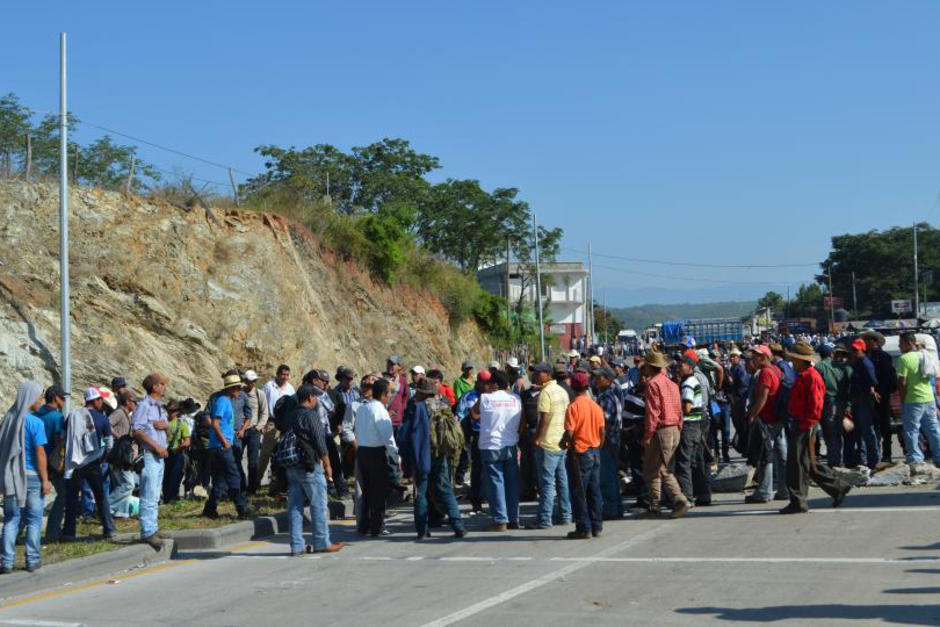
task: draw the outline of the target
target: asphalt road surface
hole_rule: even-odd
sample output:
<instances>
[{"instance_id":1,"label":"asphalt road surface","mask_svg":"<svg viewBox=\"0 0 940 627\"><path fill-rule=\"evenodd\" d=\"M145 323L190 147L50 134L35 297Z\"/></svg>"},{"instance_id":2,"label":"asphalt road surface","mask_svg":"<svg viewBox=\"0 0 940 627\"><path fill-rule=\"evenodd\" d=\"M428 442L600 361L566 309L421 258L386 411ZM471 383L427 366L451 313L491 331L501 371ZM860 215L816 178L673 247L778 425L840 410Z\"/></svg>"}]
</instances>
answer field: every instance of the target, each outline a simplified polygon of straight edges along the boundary
<instances>
[{"instance_id":1,"label":"asphalt road surface","mask_svg":"<svg viewBox=\"0 0 940 627\"><path fill-rule=\"evenodd\" d=\"M488 534L480 531L489 521L481 515L469 520L470 535L460 542L440 528L430 540L415 543L409 511L400 511L390 522L392 537L361 540L349 524L333 525L333 536L353 543L337 555L289 558L286 535L229 547L221 551L187 554L178 560L138 572L110 583L104 579L26 598L0 608L0 625L125 625L132 624L269 625L571 625L657 625L743 622L829 625L852 621L868 624L940 625L940 490L932 487L862 488L850 494L842 508L834 510L823 493L813 490L810 515L782 516L767 505L745 505L739 495L718 495L719 505L695 509L680 521L627 519L607 523L601 538L581 541L563 540L565 529Z\"/></svg>"}]
</instances>

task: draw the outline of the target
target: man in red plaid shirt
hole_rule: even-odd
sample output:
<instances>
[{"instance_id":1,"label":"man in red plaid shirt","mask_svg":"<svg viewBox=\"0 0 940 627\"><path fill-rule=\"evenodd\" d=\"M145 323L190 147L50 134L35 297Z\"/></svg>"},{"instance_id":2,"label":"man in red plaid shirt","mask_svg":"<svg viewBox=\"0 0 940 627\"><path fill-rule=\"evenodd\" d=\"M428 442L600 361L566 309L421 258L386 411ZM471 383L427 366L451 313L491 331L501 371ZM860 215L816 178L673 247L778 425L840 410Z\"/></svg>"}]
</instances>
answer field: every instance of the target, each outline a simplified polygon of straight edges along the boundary
<instances>
[{"instance_id":1,"label":"man in red plaid shirt","mask_svg":"<svg viewBox=\"0 0 940 627\"><path fill-rule=\"evenodd\" d=\"M646 516L652 518L660 516L661 491L664 486L673 503L671 518L679 518L689 511L690 505L683 495L673 472L675 451L678 447L683 414L678 386L666 376L665 369L668 364L663 354L654 351L647 354L643 364L644 375L648 377L644 398L646 409L643 445L645 450L643 465L643 473L650 492L649 511Z\"/></svg>"}]
</instances>

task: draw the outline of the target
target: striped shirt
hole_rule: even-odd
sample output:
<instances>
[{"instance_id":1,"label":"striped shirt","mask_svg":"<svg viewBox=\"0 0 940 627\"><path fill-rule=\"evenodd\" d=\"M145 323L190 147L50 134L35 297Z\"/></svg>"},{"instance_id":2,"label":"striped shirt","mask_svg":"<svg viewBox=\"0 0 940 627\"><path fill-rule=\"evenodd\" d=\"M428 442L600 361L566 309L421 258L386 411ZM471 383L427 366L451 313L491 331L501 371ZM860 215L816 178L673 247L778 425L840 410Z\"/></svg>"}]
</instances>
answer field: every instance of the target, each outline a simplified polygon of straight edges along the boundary
<instances>
[{"instance_id":1,"label":"striped shirt","mask_svg":"<svg viewBox=\"0 0 940 627\"><path fill-rule=\"evenodd\" d=\"M680 388L680 393L683 404L687 403L691 403L691 411L683 417L687 421L699 421L703 419L703 407L704 409L703 388L701 383L695 375L691 375L682 381Z\"/></svg>"}]
</instances>

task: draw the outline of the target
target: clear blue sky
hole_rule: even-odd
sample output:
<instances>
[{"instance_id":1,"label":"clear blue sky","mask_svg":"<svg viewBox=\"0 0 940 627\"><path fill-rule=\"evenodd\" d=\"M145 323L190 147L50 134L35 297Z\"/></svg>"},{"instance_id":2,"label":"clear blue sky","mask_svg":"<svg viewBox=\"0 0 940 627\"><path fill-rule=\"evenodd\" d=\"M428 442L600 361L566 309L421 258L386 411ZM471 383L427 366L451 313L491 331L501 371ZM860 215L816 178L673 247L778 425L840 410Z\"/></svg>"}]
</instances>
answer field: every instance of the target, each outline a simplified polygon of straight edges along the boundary
<instances>
[{"instance_id":1,"label":"clear blue sky","mask_svg":"<svg viewBox=\"0 0 940 627\"><path fill-rule=\"evenodd\" d=\"M134 3L13 1L0 21L0 91L14 91L33 109L54 109L57 104L57 32L65 29L70 37L70 108L84 119L253 172L262 167L251 149L262 143L303 146L324 142L347 148L389 136L409 138L417 149L439 156L445 168L437 177L479 178L486 187L516 186L544 224L565 228L567 249L584 250L590 239L596 252L676 261L738 264L813 263L825 258L831 235L937 218L940 183L940 2L620 2L598 3L546 2L186 2ZM595 258L598 297L606 287L614 304L756 295L810 278L814 268L720 270L631 263ZM182 168L205 178L226 182L225 171L146 148L142 155L164 169ZM650 277L638 272L711 281ZM98 133L85 128L83 142ZM563 258L582 258L566 249Z\"/></svg>"}]
</instances>

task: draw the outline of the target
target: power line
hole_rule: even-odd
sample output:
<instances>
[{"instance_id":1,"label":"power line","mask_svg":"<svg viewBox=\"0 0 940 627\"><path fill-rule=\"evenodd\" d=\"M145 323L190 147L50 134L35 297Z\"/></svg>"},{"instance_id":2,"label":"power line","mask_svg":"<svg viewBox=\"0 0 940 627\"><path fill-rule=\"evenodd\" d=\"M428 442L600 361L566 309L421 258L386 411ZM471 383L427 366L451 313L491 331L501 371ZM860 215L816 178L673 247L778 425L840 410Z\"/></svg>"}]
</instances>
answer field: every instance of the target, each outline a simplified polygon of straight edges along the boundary
<instances>
[{"instance_id":1,"label":"power line","mask_svg":"<svg viewBox=\"0 0 940 627\"><path fill-rule=\"evenodd\" d=\"M700 282L706 282L725 285L751 285L755 286L764 285L788 285L791 284L779 281L737 281L698 277L690 277L649 273L623 269L610 266L595 264L595 267L618 272L624 274L667 279Z\"/></svg>"},{"instance_id":2,"label":"power line","mask_svg":"<svg viewBox=\"0 0 940 627\"><path fill-rule=\"evenodd\" d=\"M194 155L172 148L165 146L93 123L85 119L80 118L79 123L128 139L162 150L204 163L212 166L221 168L227 171L230 169L234 172L250 177L256 175L248 172L217 162ZM37 110L36 113L51 113L58 116L58 113L44 110Z\"/></svg>"},{"instance_id":3,"label":"power line","mask_svg":"<svg viewBox=\"0 0 940 627\"><path fill-rule=\"evenodd\" d=\"M659 264L663 265L691 267L714 268L727 268L750 269L760 268L764 269L769 268L816 267L817 263L768 264L716 264L683 262L637 258L593 252L595 256L626 261L641 263ZM563 247L564 250L581 254L587 254L586 251L571 248Z\"/></svg>"}]
</instances>

